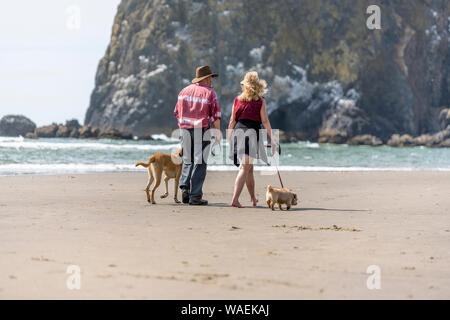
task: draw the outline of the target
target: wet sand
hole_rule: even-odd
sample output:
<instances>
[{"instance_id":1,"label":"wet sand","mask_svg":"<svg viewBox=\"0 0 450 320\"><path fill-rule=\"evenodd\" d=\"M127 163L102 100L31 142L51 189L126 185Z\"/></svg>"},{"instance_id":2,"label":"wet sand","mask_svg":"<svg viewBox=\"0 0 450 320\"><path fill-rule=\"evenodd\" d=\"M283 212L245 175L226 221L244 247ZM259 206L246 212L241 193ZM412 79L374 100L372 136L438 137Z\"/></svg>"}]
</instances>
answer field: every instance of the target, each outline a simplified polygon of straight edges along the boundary
<instances>
[{"instance_id":1,"label":"wet sand","mask_svg":"<svg viewBox=\"0 0 450 320\"><path fill-rule=\"evenodd\" d=\"M271 211L263 205L266 184L278 185L278 177L256 174L257 191L261 207L241 209L229 208L235 172L209 172L204 188L205 196L211 204L207 207L194 207L172 203L173 180L169 185L170 197L159 200L164 188L160 186L156 205L147 204L145 195L146 172L87 175L0 177L0 299L11 299L300 299L450 299L450 172L320 172L314 173L282 172L284 184L298 192L300 203L290 211ZM66 283L69 276L66 272L69 265L77 265L81 270L81 290L68 290ZM379 266L381 273L381 290L368 290L366 283L368 277L367 268L372 265ZM249 207L250 201L245 189L241 202Z\"/></svg>"}]
</instances>

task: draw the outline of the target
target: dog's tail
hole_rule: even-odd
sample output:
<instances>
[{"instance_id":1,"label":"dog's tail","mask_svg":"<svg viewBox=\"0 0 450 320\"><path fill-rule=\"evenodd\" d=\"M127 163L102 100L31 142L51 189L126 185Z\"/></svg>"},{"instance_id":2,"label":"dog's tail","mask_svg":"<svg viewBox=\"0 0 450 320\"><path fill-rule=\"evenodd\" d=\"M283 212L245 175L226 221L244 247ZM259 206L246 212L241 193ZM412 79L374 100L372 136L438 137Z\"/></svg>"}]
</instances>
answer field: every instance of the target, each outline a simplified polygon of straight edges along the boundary
<instances>
[{"instance_id":1,"label":"dog's tail","mask_svg":"<svg viewBox=\"0 0 450 320\"><path fill-rule=\"evenodd\" d=\"M135 166L138 167L138 166L142 166L146 168L148 168L150 164L149 163L137 162Z\"/></svg>"},{"instance_id":2,"label":"dog's tail","mask_svg":"<svg viewBox=\"0 0 450 320\"><path fill-rule=\"evenodd\" d=\"M151 163L155 162L155 159L157 159L153 156L152 156L147 163L139 162L137 162L135 166L138 167L138 166L142 166L146 168L148 168L149 167Z\"/></svg>"}]
</instances>

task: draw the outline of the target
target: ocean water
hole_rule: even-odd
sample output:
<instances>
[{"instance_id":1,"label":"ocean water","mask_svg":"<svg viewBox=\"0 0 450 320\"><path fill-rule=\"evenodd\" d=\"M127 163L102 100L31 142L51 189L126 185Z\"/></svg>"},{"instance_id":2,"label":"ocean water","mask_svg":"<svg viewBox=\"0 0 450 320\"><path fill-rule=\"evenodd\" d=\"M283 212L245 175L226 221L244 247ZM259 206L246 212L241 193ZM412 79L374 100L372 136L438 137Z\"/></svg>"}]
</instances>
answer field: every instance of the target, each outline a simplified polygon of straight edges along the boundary
<instances>
[{"instance_id":1,"label":"ocean water","mask_svg":"<svg viewBox=\"0 0 450 320\"><path fill-rule=\"evenodd\" d=\"M134 164L138 161L146 161L152 154L160 152L171 153L180 147L178 142L163 135L157 135L158 141L93 140L63 139L32 139L0 137L0 175L49 174L62 174L142 171L143 167L135 168ZM358 171L399 170L403 171L420 170L450 171L450 149L443 149L419 147L403 148L354 146L321 144L306 142L282 144L282 153L277 162L280 170L291 171ZM225 154L216 148L216 156L210 156L209 170L215 171L238 170L229 161ZM271 171L275 168L260 163L255 169L262 171Z\"/></svg>"}]
</instances>

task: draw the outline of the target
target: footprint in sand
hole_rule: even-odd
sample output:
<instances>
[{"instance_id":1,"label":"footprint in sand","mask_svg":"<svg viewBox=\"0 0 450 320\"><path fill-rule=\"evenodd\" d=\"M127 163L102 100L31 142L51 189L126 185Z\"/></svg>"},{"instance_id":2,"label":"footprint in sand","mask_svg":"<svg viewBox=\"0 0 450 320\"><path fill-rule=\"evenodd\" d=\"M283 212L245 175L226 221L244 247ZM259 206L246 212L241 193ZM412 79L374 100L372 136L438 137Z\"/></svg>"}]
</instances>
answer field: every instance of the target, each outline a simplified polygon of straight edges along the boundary
<instances>
[{"instance_id":1,"label":"footprint in sand","mask_svg":"<svg viewBox=\"0 0 450 320\"><path fill-rule=\"evenodd\" d=\"M414 266L410 267L406 266L407 267L402 267L402 270L408 270L412 271L416 269L415 268Z\"/></svg>"},{"instance_id":2,"label":"footprint in sand","mask_svg":"<svg viewBox=\"0 0 450 320\"><path fill-rule=\"evenodd\" d=\"M355 228L349 228L339 227L336 225L331 226L333 227L325 227L313 228L309 226L296 226L278 225L274 225L271 227L276 228L290 229L300 231L346 231L355 232L359 232L363 231Z\"/></svg>"},{"instance_id":3,"label":"footprint in sand","mask_svg":"<svg viewBox=\"0 0 450 320\"><path fill-rule=\"evenodd\" d=\"M41 256L42 257L32 257L31 260L41 262L56 262L54 261L49 259Z\"/></svg>"}]
</instances>

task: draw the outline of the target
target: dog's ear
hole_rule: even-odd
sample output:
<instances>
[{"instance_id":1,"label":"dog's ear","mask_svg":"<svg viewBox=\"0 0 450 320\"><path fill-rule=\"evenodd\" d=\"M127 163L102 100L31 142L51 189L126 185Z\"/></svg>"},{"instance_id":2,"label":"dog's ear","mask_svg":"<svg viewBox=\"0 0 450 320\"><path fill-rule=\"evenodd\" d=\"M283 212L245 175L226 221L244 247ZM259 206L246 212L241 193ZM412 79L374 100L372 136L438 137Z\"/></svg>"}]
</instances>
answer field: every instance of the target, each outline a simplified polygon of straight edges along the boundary
<instances>
[{"instance_id":1,"label":"dog's ear","mask_svg":"<svg viewBox=\"0 0 450 320\"><path fill-rule=\"evenodd\" d=\"M177 151L177 154L180 156L178 157L183 157L183 150L181 149Z\"/></svg>"},{"instance_id":2,"label":"dog's ear","mask_svg":"<svg viewBox=\"0 0 450 320\"><path fill-rule=\"evenodd\" d=\"M267 188L269 191L273 189L271 185L268 185Z\"/></svg>"}]
</instances>

